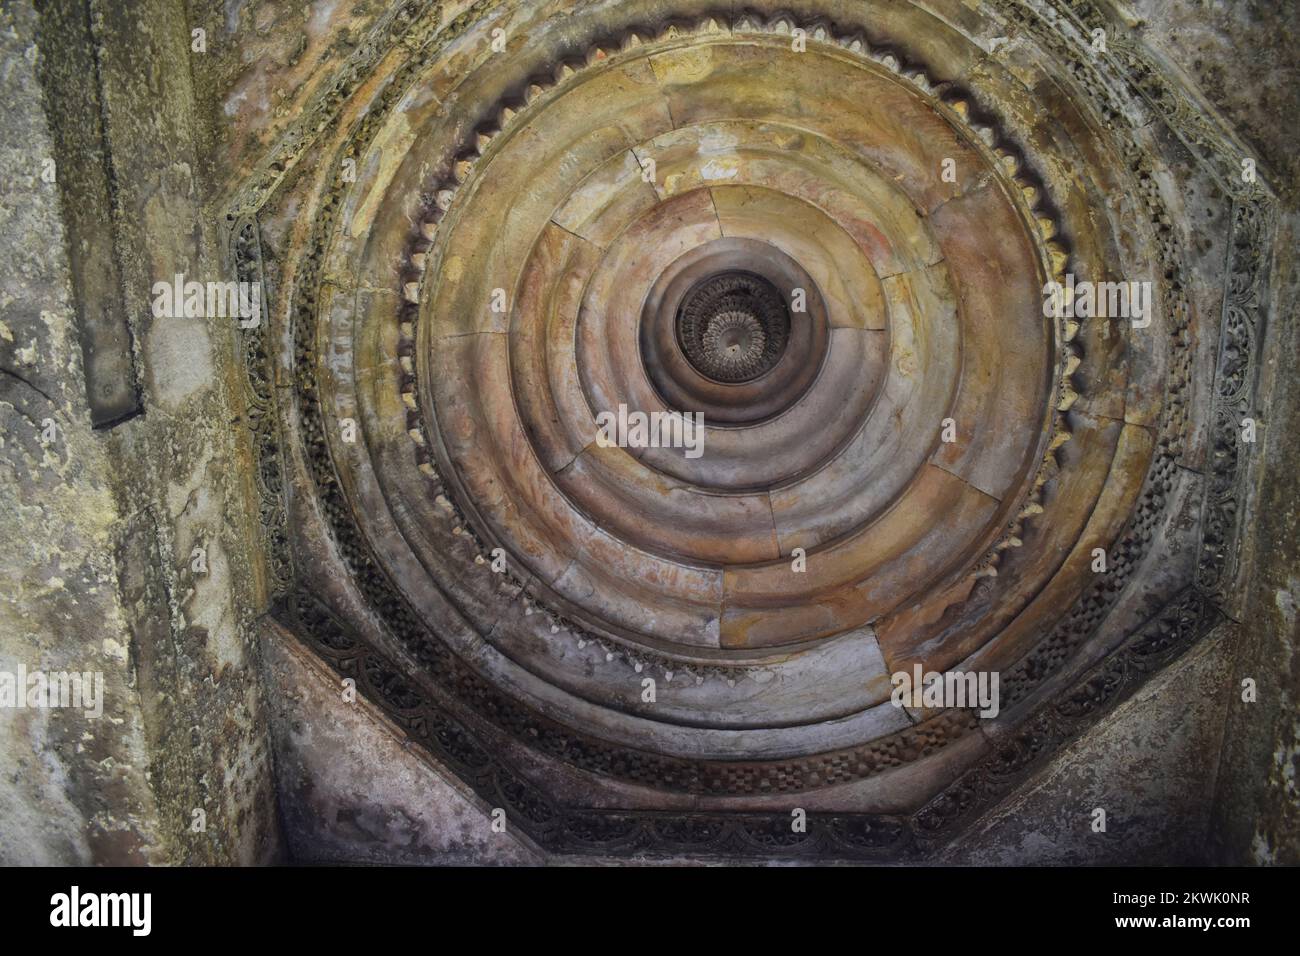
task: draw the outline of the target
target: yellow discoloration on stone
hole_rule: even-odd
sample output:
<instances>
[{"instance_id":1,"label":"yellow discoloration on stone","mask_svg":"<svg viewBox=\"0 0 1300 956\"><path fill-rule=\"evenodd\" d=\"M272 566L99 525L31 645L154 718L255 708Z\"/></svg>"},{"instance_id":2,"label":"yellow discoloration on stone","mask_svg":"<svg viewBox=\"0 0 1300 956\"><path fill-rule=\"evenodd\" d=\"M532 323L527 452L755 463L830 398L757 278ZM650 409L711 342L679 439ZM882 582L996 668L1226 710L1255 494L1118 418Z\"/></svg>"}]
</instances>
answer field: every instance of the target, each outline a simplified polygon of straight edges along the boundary
<instances>
[{"instance_id":1,"label":"yellow discoloration on stone","mask_svg":"<svg viewBox=\"0 0 1300 956\"><path fill-rule=\"evenodd\" d=\"M404 114L399 113L393 126L386 128L382 136L378 137L374 147L366 157L356 158L356 176L358 185L365 183L365 191L357 205L348 229L349 236L360 238L368 234L374 217L386 194L386 187L412 145L414 137ZM361 167L368 162L374 162L377 168L369 174Z\"/></svg>"},{"instance_id":2,"label":"yellow discoloration on stone","mask_svg":"<svg viewBox=\"0 0 1300 956\"><path fill-rule=\"evenodd\" d=\"M705 78L712 72L713 50L708 45L683 48L651 57L651 63L657 79L666 85L693 83Z\"/></svg>"}]
</instances>

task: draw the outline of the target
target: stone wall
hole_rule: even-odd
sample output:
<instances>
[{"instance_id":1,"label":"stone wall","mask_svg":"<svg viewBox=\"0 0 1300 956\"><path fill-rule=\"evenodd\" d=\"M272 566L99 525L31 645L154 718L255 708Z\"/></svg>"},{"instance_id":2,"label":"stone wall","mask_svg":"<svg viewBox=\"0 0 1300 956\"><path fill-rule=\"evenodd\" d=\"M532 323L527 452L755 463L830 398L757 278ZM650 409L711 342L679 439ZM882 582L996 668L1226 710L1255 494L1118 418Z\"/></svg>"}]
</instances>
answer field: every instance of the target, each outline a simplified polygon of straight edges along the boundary
<instances>
[{"instance_id":1,"label":"stone wall","mask_svg":"<svg viewBox=\"0 0 1300 956\"><path fill-rule=\"evenodd\" d=\"M1297 494L1296 473L1300 460L1300 382L1296 378L1295 359L1300 353L1300 275L1295 254L1300 242L1300 219L1293 212L1283 225L1274 269L1277 306L1268 340L1263 344L1265 387L1272 400L1261 412L1262 426L1260 490L1248 544L1251 571L1242 620L1242 637L1228 677L1233 692L1229 707L1211 832L1213 858L1228 864L1300 864L1300 687L1300 623L1296 617L1300 596L1300 498ZM1251 704L1242 699L1242 680L1254 680L1258 698Z\"/></svg>"},{"instance_id":2,"label":"stone wall","mask_svg":"<svg viewBox=\"0 0 1300 956\"><path fill-rule=\"evenodd\" d=\"M153 318L151 284L179 272L201 280L223 278L207 194L200 179L199 130L185 69L189 31L172 3L100 4L46 3L39 18L29 3L7 3L3 11L7 258L3 311L3 511L7 587L0 634L6 666L104 672L104 714L85 720L72 711L20 711L3 715L5 775L0 787L6 862L99 863L249 863L277 857L278 828L252 621L262 601L249 519L247 450L240 447L239 406L232 383L233 328L202 319ZM124 322L141 412L95 431L81 358L81 336L97 320ZM102 126L82 122L85 101L100 99ZM57 184L40 181L43 160L58 156Z\"/></svg>"},{"instance_id":3,"label":"stone wall","mask_svg":"<svg viewBox=\"0 0 1300 956\"><path fill-rule=\"evenodd\" d=\"M0 669L12 673L19 667L103 672L104 716L88 720L81 711L6 710L0 718L0 862L42 864L156 862L165 859L155 796L149 781L149 749L126 607L118 588L118 567L114 555L123 527L109 441L90 427L58 186L41 180L44 162L55 155L37 79L37 16L29 3L13 3L0 11L0 111L0 161L5 171L1 204L6 266L0 281L0 480L0 574L6 582L0 608Z\"/></svg>"}]
</instances>

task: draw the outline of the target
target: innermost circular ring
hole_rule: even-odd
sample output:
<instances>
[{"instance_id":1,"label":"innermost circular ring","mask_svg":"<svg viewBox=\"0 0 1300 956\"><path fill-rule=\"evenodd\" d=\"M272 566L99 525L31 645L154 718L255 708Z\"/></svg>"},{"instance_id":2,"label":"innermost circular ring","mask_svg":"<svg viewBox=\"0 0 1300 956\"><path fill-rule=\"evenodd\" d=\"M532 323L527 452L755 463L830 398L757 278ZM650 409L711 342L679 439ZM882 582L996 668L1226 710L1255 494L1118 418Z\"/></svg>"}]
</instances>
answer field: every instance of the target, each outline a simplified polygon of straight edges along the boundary
<instances>
[{"instance_id":1,"label":"innermost circular ring","mask_svg":"<svg viewBox=\"0 0 1300 956\"><path fill-rule=\"evenodd\" d=\"M773 284L761 276L747 271L729 270L708 276L695 284L683 298L675 319L677 341L688 361L701 374L715 382L737 384L754 380L772 369L781 358L789 341L790 315L783 296Z\"/></svg>"}]
</instances>

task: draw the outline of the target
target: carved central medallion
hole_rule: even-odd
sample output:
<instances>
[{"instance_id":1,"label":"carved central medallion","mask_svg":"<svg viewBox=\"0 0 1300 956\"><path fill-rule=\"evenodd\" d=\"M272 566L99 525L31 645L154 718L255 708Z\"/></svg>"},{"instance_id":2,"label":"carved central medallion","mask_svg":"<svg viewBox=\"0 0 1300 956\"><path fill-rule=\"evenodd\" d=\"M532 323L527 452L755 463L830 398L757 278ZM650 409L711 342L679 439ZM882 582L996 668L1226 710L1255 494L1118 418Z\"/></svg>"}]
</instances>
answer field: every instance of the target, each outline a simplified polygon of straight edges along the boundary
<instances>
[{"instance_id":1,"label":"carved central medallion","mask_svg":"<svg viewBox=\"0 0 1300 956\"><path fill-rule=\"evenodd\" d=\"M755 274L741 271L729 271L705 278L687 293L677 314L676 327L678 342L689 362L700 373L717 382L736 384L757 379L775 366L784 352L789 341L790 317L782 295L771 282Z\"/></svg>"}]
</instances>

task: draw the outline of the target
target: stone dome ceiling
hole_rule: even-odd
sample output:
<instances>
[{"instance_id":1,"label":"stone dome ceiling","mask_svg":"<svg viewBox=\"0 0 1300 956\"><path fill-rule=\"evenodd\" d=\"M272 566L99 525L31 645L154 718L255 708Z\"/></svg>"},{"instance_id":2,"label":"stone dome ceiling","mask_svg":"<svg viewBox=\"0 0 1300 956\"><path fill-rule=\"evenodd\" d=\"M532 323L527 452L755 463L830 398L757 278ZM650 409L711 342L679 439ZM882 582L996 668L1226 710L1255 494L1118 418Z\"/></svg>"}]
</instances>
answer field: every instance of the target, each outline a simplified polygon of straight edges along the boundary
<instances>
[{"instance_id":1,"label":"stone dome ceiling","mask_svg":"<svg viewBox=\"0 0 1300 956\"><path fill-rule=\"evenodd\" d=\"M1237 422L1250 405L1260 246L1266 242L1271 199L1263 184L1240 181L1240 149L1142 49L1118 36L1097 53L1090 4L793 3L777 7L629 0L623 3L476 3L437 13L404 4L386 19L387 42L363 46L276 154L240 187L229 210L237 272L268 285L272 322L244 334L270 580L279 619L541 847L571 853L674 853L916 860L941 849L967 818L1223 619L1234 564ZM999 673L1001 710L894 706L890 675L914 670ZM1046 284L1150 281L1150 322L1077 319L1045 307ZM603 441L601 422L641 414L678 431L676 444ZM1231 241L1189 246L1191 230L1209 222Z\"/></svg>"}]
</instances>

